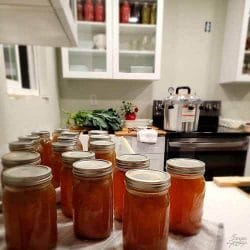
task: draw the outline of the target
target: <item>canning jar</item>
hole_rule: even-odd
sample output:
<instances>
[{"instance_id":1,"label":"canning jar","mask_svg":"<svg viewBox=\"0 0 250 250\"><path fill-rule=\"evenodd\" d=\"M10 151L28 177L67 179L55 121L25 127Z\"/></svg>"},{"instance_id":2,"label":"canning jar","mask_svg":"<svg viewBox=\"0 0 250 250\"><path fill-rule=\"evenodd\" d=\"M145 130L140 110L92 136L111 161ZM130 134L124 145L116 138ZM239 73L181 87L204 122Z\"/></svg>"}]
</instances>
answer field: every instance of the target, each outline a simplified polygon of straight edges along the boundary
<instances>
[{"instance_id":1,"label":"canning jar","mask_svg":"<svg viewBox=\"0 0 250 250\"><path fill-rule=\"evenodd\" d=\"M102 130L89 130L88 133L89 136L94 135L108 135L108 131Z\"/></svg>"},{"instance_id":2,"label":"canning jar","mask_svg":"<svg viewBox=\"0 0 250 250\"><path fill-rule=\"evenodd\" d=\"M82 147L79 147L79 144L76 142L78 141L77 137L60 136L59 136L57 139L57 142L65 143L69 143L74 144L74 150L79 151L79 150L82 151Z\"/></svg>"},{"instance_id":3,"label":"canning jar","mask_svg":"<svg viewBox=\"0 0 250 250\"><path fill-rule=\"evenodd\" d=\"M5 234L7 249L18 249L23 250L34 249L38 250L51 249L56 246L57 238L57 225L56 202L56 196L55 191L51 183L51 169L45 166L38 166L34 167L29 165L16 167L6 170L3 174L4 189L3 192L3 204L4 218Z\"/></svg>"},{"instance_id":4,"label":"canning jar","mask_svg":"<svg viewBox=\"0 0 250 250\"><path fill-rule=\"evenodd\" d=\"M115 143L110 141L93 141L91 142L90 143L90 151L96 152L95 153L95 158L98 159L108 160L108 161L112 162L112 165L114 168L115 164L116 155L115 152Z\"/></svg>"},{"instance_id":5,"label":"canning jar","mask_svg":"<svg viewBox=\"0 0 250 250\"><path fill-rule=\"evenodd\" d=\"M61 135L62 132L70 131L66 128L57 128L57 130L56 128L52 134L52 142L57 142L57 138Z\"/></svg>"},{"instance_id":6,"label":"canning jar","mask_svg":"<svg viewBox=\"0 0 250 250\"><path fill-rule=\"evenodd\" d=\"M125 181L125 172L131 169L145 169L149 168L149 158L146 156L138 154L125 154L116 158L116 165L114 169L113 175L114 205L114 218L118 220L118 221L122 221L124 205L124 201L125 185L124 181Z\"/></svg>"},{"instance_id":7,"label":"canning jar","mask_svg":"<svg viewBox=\"0 0 250 250\"><path fill-rule=\"evenodd\" d=\"M169 200L168 189L170 185L170 177L168 173L154 170L130 170L126 172L125 177L126 190L124 198L123 236L124 250L138 249L151 250L155 249L160 250L167 250L167 245L169 222Z\"/></svg>"},{"instance_id":8,"label":"canning jar","mask_svg":"<svg viewBox=\"0 0 250 250\"><path fill-rule=\"evenodd\" d=\"M27 142L33 142L35 149L36 152L40 153L42 149L41 149L42 147L40 142L40 138L39 136L31 135L25 135L27 136L22 136L18 137L18 140L22 142L22 141Z\"/></svg>"},{"instance_id":9,"label":"canning jar","mask_svg":"<svg viewBox=\"0 0 250 250\"><path fill-rule=\"evenodd\" d=\"M72 217L72 205L73 175L72 170L73 166L72 164L76 161L83 159L94 159L96 155L92 152L86 151L68 151L70 152L66 152L62 153L63 169L62 167L61 176L61 199L62 211L64 215L68 217Z\"/></svg>"},{"instance_id":10,"label":"canning jar","mask_svg":"<svg viewBox=\"0 0 250 250\"><path fill-rule=\"evenodd\" d=\"M95 141L101 141L99 140L104 141L112 141L112 139L110 135L106 134L99 134L95 135L95 134L93 135L89 135L88 146L89 148L90 146L90 142Z\"/></svg>"},{"instance_id":11,"label":"canning jar","mask_svg":"<svg viewBox=\"0 0 250 250\"><path fill-rule=\"evenodd\" d=\"M201 227L202 214L203 210L203 204L205 193L205 178L204 180L205 163L201 161L192 159L179 158L177 159L171 159L167 161L167 170L171 176L170 199L171 206L170 215L170 231L178 234L189 235L194 235L198 233Z\"/></svg>"},{"instance_id":12,"label":"canning jar","mask_svg":"<svg viewBox=\"0 0 250 250\"><path fill-rule=\"evenodd\" d=\"M63 165L62 158L62 153L68 151L73 151L74 149L74 144L66 143L54 142L53 144L52 142L53 153L52 151L51 165L53 178L52 179L52 183L55 188L59 187L60 185L60 178L61 170Z\"/></svg>"},{"instance_id":13,"label":"canning jar","mask_svg":"<svg viewBox=\"0 0 250 250\"><path fill-rule=\"evenodd\" d=\"M83 148L82 143L81 144L80 137L80 133L75 131L65 131L61 133L61 136L68 137L76 140L76 150L81 150L82 152Z\"/></svg>"},{"instance_id":14,"label":"canning jar","mask_svg":"<svg viewBox=\"0 0 250 250\"><path fill-rule=\"evenodd\" d=\"M74 178L73 183L73 208L74 232L77 237L87 239L100 239L107 238L111 233L113 226L113 201L112 166L112 162L101 160L86 160L73 163L73 174Z\"/></svg>"},{"instance_id":15,"label":"canning jar","mask_svg":"<svg viewBox=\"0 0 250 250\"><path fill-rule=\"evenodd\" d=\"M9 149L11 152L14 151L27 151L32 152L36 151L36 146L34 142L32 141L13 141L15 142L10 142L9 145Z\"/></svg>"},{"instance_id":16,"label":"canning jar","mask_svg":"<svg viewBox=\"0 0 250 250\"><path fill-rule=\"evenodd\" d=\"M47 131L35 131L30 134L35 135L36 135L40 137L40 142L41 146L40 150L41 158L41 164L43 165L50 166L51 164L51 159L52 149L50 137L50 133Z\"/></svg>"}]
</instances>

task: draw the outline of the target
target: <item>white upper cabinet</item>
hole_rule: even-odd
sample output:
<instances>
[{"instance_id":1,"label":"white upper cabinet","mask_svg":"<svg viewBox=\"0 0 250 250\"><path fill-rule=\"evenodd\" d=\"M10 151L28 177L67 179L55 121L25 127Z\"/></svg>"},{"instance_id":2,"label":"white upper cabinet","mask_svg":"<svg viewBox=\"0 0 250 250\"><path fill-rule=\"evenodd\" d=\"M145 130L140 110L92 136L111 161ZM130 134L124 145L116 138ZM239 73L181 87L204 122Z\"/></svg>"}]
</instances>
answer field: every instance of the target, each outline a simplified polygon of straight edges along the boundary
<instances>
[{"instance_id":1,"label":"white upper cabinet","mask_svg":"<svg viewBox=\"0 0 250 250\"><path fill-rule=\"evenodd\" d=\"M66 0L0 0L0 43L5 44L39 45L43 46L62 47L71 47L77 45L77 28L70 7L70 1Z\"/></svg>"},{"instance_id":2,"label":"white upper cabinet","mask_svg":"<svg viewBox=\"0 0 250 250\"><path fill-rule=\"evenodd\" d=\"M142 0L138 1L134 0L125 1L113 0L84 0L82 1L74 0L74 14L77 22L79 43L78 47L70 49L66 48L62 48L62 56L63 78L79 78L120 79L153 80L160 79L161 57L163 18L164 1L158 0ZM102 4L106 17L102 20L94 18L97 4ZM93 18L85 17L85 12L89 15L89 8L94 10ZM130 15L126 16L127 12Z\"/></svg>"},{"instance_id":3,"label":"white upper cabinet","mask_svg":"<svg viewBox=\"0 0 250 250\"><path fill-rule=\"evenodd\" d=\"M229 0L228 3L226 21L224 39L223 49L222 56L222 64L221 68L220 83L246 82L250 82L250 27L249 23L250 5L250 0Z\"/></svg>"}]
</instances>

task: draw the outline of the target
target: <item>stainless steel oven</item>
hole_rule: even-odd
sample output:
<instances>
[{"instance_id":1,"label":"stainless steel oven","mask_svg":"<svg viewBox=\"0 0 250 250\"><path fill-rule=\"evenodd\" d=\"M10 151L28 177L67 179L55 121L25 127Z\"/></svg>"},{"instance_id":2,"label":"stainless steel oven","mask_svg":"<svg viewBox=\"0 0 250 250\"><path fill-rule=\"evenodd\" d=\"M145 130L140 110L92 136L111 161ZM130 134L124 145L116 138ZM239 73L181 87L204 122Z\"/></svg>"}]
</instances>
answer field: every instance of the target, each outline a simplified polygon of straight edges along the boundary
<instances>
[{"instance_id":1,"label":"stainless steel oven","mask_svg":"<svg viewBox=\"0 0 250 250\"><path fill-rule=\"evenodd\" d=\"M229 136L228 137L218 138L176 138L166 138L166 159L182 157L183 158L191 158L198 159L206 163L206 169L205 176L206 180L212 180L213 176L231 176L236 175L241 176L244 174L248 145L248 138L245 136L233 138Z\"/></svg>"}]
</instances>

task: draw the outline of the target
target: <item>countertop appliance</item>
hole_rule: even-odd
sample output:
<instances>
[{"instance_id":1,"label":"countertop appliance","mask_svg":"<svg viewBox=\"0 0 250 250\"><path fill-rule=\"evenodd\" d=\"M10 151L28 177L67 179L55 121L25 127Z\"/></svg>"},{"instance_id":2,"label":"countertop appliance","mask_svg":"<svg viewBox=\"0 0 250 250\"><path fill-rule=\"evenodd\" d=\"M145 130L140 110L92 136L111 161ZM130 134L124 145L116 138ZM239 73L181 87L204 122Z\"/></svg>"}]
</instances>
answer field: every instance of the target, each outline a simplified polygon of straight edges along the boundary
<instances>
[{"instance_id":1,"label":"countertop appliance","mask_svg":"<svg viewBox=\"0 0 250 250\"><path fill-rule=\"evenodd\" d=\"M235 176L233 175L243 176L244 174L246 160L248 147L248 139L249 133L239 131L235 131L223 128L219 128L219 130L215 132L196 132L188 133L168 132L166 137L165 160L173 158L192 158L204 161L206 165L205 177L209 182L215 176Z\"/></svg>"},{"instance_id":2,"label":"countertop appliance","mask_svg":"<svg viewBox=\"0 0 250 250\"><path fill-rule=\"evenodd\" d=\"M202 102L200 98L195 95L191 94L191 89L187 86L176 87L175 94L174 92L174 88L170 87L168 91L170 95L164 100L164 129L171 131L183 131L188 132L193 131L197 131L198 127L198 123L200 110L199 107Z\"/></svg>"}]
</instances>

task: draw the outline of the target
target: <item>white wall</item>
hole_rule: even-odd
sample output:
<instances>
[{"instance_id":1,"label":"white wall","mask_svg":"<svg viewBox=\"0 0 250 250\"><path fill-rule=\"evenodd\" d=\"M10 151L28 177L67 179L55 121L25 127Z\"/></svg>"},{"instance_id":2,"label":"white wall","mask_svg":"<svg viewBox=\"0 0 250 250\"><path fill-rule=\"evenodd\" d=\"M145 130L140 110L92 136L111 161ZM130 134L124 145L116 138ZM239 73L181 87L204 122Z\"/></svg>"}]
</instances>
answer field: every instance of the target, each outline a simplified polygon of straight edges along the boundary
<instances>
[{"instance_id":1,"label":"white wall","mask_svg":"<svg viewBox=\"0 0 250 250\"><path fill-rule=\"evenodd\" d=\"M7 151L7 146L8 142L15 140L18 136L27 134L36 129L45 129L50 131L59 126L60 122L59 99L58 95L57 80L56 55L54 48L43 48L41 47L37 48L38 54L39 76L41 84L40 96L31 96L11 97L7 95L5 76L5 72L2 47L0 47L0 129L1 133L0 140L0 156ZM44 95L48 96L49 100L42 98Z\"/></svg>"},{"instance_id":2,"label":"white wall","mask_svg":"<svg viewBox=\"0 0 250 250\"><path fill-rule=\"evenodd\" d=\"M62 109L69 111L75 111L82 108L89 109L104 107L119 107L122 99L134 100L140 107L139 117L151 117L152 103L153 99L162 99L168 95L167 90L170 86L188 85L200 96L204 99L221 99L223 103L222 115L229 118L250 120L250 114L247 109L250 105L250 85L238 85L222 86L218 84L221 59L221 50L223 41L223 37L227 0L184 0L180 1L172 0L168 0L165 6L164 29L162 60L162 69L161 80L153 83L149 82L104 80L71 80L61 79L60 84L60 89L61 105ZM205 21L212 21L212 33L204 33L204 25ZM92 94L96 94L98 103L96 106L91 106L89 98Z\"/></svg>"}]
</instances>

